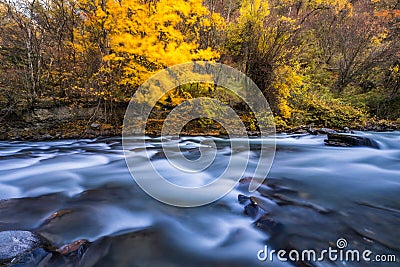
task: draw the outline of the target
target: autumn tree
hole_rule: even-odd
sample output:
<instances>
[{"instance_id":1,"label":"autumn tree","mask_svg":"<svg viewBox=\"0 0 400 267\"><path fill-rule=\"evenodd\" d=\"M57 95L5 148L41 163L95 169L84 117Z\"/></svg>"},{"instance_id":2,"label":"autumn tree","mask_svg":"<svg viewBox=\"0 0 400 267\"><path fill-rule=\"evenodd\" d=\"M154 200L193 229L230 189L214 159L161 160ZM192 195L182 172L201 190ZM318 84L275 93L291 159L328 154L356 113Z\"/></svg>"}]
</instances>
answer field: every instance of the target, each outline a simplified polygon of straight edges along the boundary
<instances>
[{"instance_id":1,"label":"autumn tree","mask_svg":"<svg viewBox=\"0 0 400 267\"><path fill-rule=\"evenodd\" d=\"M72 49L67 45L73 38L73 31L76 15L73 1L53 0L45 1L26 0L22 1L1 1L2 12L0 29L2 33L0 53L4 63L3 77L5 85L2 89L9 87L18 92L18 102L25 102L29 109L33 108L38 100L42 100L48 97L53 98L65 92L66 88L70 87L71 83L66 82L68 78L72 80L70 76L74 65Z\"/></svg>"},{"instance_id":2,"label":"autumn tree","mask_svg":"<svg viewBox=\"0 0 400 267\"><path fill-rule=\"evenodd\" d=\"M210 60L218 58L218 53L209 47L200 47L201 36L212 29L215 17L197 0L185 1L153 1L123 0L121 1L81 1L82 16L84 16L85 29L76 31L76 49L82 53L95 49L99 52L98 72L94 75L106 84L100 92L110 97L118 96L118 91L123 91L120 96L130 96L135 88L157 71L169 66L193 60Z\"/></svg>"},{"instance_id":3,"label":"autumn tree","mask_svg":"<svg viewBox=\"0 0 400 267\"><path fill-rule=\"evenodd\" d=\"M240 10L240 16L229 26L225 51L240 69L252 78L265 94L276 113L285 118L290 117L290 106L288 102L293 90L302 86L302 80L299 60L298 56L307 45L302 41L308 29L309 21L319 13L325 10L336 13L348 8L349 2L340 0L314 1L277 1L243 0Z\"/></svg>"},{"instance_id":4,"label":"autumn tree","mask_svg":"<svg viewBox=\"0 0 400 267\"><path fill-rule=\"evenodd\" d=\"M34 0L29 0L16 2L12 1L3 1L2 4L4 15L2 18L5 25L2 29L5 31L2 40L2 54L10 53L10 56L19 57L19 64L13 65L18 68L21 75L18 78L21 82L18 89L21 90L22 95L26 95L30 108L34 105L36 98L42 93L42 80L41 82L42 73L44 34L43 30L38 26L38 22L35 17L35 12L38 7L38 3ZM12 60L9 56L7 59Z\"/></svg>"}]
</instances>

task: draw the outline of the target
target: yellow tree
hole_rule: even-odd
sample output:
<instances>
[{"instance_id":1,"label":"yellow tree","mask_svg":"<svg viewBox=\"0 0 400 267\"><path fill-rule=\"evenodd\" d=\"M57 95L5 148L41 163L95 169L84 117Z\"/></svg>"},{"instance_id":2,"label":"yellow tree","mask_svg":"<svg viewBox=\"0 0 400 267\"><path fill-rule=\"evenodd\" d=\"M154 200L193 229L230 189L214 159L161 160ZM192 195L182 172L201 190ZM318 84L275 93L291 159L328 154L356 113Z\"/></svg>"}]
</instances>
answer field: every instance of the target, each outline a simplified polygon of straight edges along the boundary
<instances>
[{"instance_id":1,"label":"yellow tree","mask_svg":"<svg viewBox=\"0 0 400 267\"><path fill-rule=\"evenodd\" d=\"M83 51L85 47L94 47L101 52L101 66L95 78L102 79L107 86L101 93L105 95L114 95L120 89L127 90L126 96L131 95L132 91L153 74L159 70L172 65L194 60L213 60L219 57L218 53L207 47L200 48L200 34L211 30L215 25L215 13L213 16L202 4L201 0L186 0L172 1L164 0L154 1L132 0L80 0L86 27L89 31L77 31L77 39L82 40L79 45ZM102 40L96 44L93 40ZM107 80L107 77L112 77L112 81Z\"/></svg>"}]
</instances>

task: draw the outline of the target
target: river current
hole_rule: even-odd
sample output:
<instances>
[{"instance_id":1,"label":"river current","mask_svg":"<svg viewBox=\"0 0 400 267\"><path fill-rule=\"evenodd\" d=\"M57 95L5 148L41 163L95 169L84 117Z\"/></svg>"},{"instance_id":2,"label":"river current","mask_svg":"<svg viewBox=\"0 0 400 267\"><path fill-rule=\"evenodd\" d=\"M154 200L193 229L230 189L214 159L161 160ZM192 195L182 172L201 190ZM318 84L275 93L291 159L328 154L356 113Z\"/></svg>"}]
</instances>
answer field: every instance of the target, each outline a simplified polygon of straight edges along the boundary
<instances>
[{"instance_id":1,"label":"river current","mask_svg":"<svg viewBox=\"0 0 400 267\"><path fill-rule=\"evenodd\" d=\"M400 266L400 132L376 133L357 132L375 140L381 149L362 147L329 147L324 145L325 136L295 135L280 134L276 138L277 148L275 158L264 187L253 193L249 193L244 186L237 186L226 196L214 203L198 208L179 208L160 203L143 192L131 177L126 164L121 140L117 138L90 140L71 140L36 142L0 142L0 199L12 199L6 202L0 202L0 230L32 230L40 233L57 247L83 238L98 244L93 253L94 266L280 266L305 265L310 263L287 261L259 261L257 253L267 246L273 249L320 249L335 245L338 239L343 238L348 242L348 247L361 250L369 249L375 254L396 255L397 263L370 263L323 260L311 264L316 266ZM228 141L241 142L220 137L181 137L179 141L183 152L188 158L194 157L205 139L212 139L218 147L216 162L202 173L182 175L169 165L161 150L161 138L146 137L145 148L139 139L131 153L130 157L143 157L146 149L158 170L166 175L171 182L189 186L207 184L219 175L225 163L232 158L240 159L240 151L232 151ZM241 177L247 177L255 166L257 161L259 138L252 138L252 152L248 169ZM257 198L262 208L253 214L246 205L238 201L238 195ZM146 168L137 167L138 175L146 177ZM63 215L50 217L56 212Z\"/></svg>"}]
</instances>

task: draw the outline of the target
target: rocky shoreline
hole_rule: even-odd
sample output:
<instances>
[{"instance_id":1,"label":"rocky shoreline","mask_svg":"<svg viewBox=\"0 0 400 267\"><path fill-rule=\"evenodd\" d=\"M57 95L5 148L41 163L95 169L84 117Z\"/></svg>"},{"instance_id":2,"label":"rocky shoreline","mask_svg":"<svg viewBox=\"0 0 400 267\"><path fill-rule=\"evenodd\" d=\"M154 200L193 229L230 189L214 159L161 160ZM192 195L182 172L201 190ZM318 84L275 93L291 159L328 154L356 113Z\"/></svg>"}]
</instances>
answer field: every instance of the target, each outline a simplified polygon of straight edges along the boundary
<instances>
[{"instance_id":1,"label":"rocky shoreline","mask_svg":"<svg viewBox=\"0 0 400 267\"><path fill-rule=\"evenodd\" d=\"M38 126L32 127L22 127L9 125L0 125L0 141L43 141L69 139L89 139L113 137L122 135L122 126L114 126L110 124L97 122L92 122L84 120L78 120L76 121L62 122L54 124L49 124L43 127ZM366 131L383 132L400 130L400 122L388 122L372 122L364 126L348 127L344 127L343 129L320 127L305 126L305 125L293 127L286 129L277 128L276 133L315 135L325 135L329 133L350 133L353 131ZM215 136L226 135L225 131L211 127L207 129L199 127L181 132L181 136ZM153 120L150 125L146 130L146 135L157 136L161 135L162 120ZM248 131L248 136L259 136L259 132L255 131Z\"/></svg>"},{"instance_id":2,"label":"rocky shoreline","mask_svg":"<svg viewBox=\"0 0 400 267\"><path fill-rule=\"evenodd\" d=\"M43 106L30 111L14 112L0 118L0 140L15 141L38 141L68 139L91 139L105 137L121 136L122 132L124 115L126 110L126 106L122 104L114 108L114 115L112 116L105 110L91 104L86 105L68 106L53 107L55 106ZM372 119L364 125L344 125L348 126L340 129L327 125L295 125L284 127L277 125L276 133L301 134L325 134L331 131L344 132L348 132L352 130L367 131L389 131L400 130L400 120L394 121ZM181 135L192 136L218 136L227 134L224 128L218 124L205 125L198 122L192 122L188 125L186 125L182 131ZM153 112L146 124L146 135L157 136L161 135L164 118L168 115L168 111L164 110L159 110ZM247 128L249 136L256 136L260 133L254 130L253 119L245 113L239 115ZM325 127L331 127L332 131Z\"/></svg>"},{"instance_id":3,"label":"rocky shoreline","mask_svg":"<svg viewBox=\"0 0 400 267\"><path fill-rule=\"evenodd\" d=\"M31 111L25 110L17 112L12 112L0 117L0 140L5 141L38 141L68 139L90 139L106 137L122 136L123 120L126 109L126 104L121 104L114 107L112 115L106 110L92 103L63 106L42 105ZM325 127L329 127L338 132L342 131L346 132L350 130L365 131L374 131L378 132L400 130L400 120L392 121L371 119L364 125L351 125L351 123L340 129L331 125L305 125L277 126L276 133L301 134L325 134L328 132ZM227 134L224 128L220 124L203 125L197 122L185 126L181 134L187 136L218 136ZM160 136L164 119L168 114L168 110L158 110L152 112L151 117L147 120L146 129L146 134L152 136ZM260 133L254 130L252 118L246 113L239 114L239 116L246 126L248 131L248 136L256 136Z\"/></svg>"}]
</instances>

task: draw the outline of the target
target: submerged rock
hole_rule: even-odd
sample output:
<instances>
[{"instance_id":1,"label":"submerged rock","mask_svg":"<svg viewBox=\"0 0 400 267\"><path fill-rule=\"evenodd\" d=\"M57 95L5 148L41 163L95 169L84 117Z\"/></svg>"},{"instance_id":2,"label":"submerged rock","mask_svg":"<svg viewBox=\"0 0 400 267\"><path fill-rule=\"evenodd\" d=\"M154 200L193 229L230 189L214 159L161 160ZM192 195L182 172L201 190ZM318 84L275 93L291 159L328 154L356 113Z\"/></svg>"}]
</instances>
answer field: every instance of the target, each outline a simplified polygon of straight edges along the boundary
<instances>
[{"instance_id":1,"label":"submerged rock","mask_svg":"<svg viewBox=\"0 0 400 267\"><path fill-rule=\"evenodd\" d=\"M259 214L259 208L258 210L257 205L251 204L249 204L245 206L245 211L244 209L245 214L253 218L253 219L257 217L257 214Z\"/></svg>"},{"instance_id":2,"label":"submerged rock","mask_svg":"<svg viewBox=\"0 0 400 267\"><path fill-rule=\"evenodd\" d=\"M325 144L331 146L347 147L356 146L362 146L375 148L379 149L379 146L377 142L371 138L360 136L348 134L344 134L328 133L327 137L329 138L324 140Z\"/></svg>"},{"instance_id":3,"label":"submerged rock","mask_svg":"<svg viewBox=\"0 0 400 267\"><path fill-rule=\"evenodd\" d=\"M48 251L44 249L39 247L23 255L23 257L19 257L18 259L14 258L10 266L13 267L25 267L50 266L48 267L52 266L63 267L59 264L55 265L49 264L50 259L52 258L52 254L48 252Z\"/></svg>"},{"instance_id":4,"label":"submerged rock","mask_svg":"<svg viewBox=\"0 0 400 267\"><path fill-rule=\"evenodd\" d=\"M250 198L247 196L240 194L238 196L238 200L240 204L243 204L250 201Z\"/></svg>"},{"instance_id":5,"label":"submerged rock","mask_svg":"<svg viewBox=\"0 0 400 267\"><path fill-rule=\"evenodd\" d=\"M43 239L34 233L29 231L18 231L15 230L11 231L4 231L0 232L0 262L8 262L14 258L23 256L25 254L35 249L44 245Z\"/></svg>"},{"instance_id":6,"label":"submerged rock","mask_svg":"<svg viewBox=\"0 0 400 267\"><path fill-rule=\"evenodd\" d=\"M104 237L97 240L92 243L85 243L81 245L79 251L78 249L79 261L79 266L81 267L85 267L98 266L103 258L109 253L111 245L111 237Z\"/></svg>"},{"instance_id":7,"label":"submerged rock","mask_svg":"<svg viewBox=\"0 0 400 267\"><path fill-rule=\"evenodd\" d=\"M79 251L84 249L84 248L89 242L89 241L85 239L81 239L68 244L67 244L56 250L58 252L63 255L67 255L71 253Z\"/></svg>"}]
</instances>

